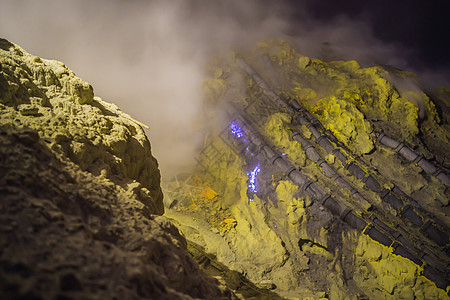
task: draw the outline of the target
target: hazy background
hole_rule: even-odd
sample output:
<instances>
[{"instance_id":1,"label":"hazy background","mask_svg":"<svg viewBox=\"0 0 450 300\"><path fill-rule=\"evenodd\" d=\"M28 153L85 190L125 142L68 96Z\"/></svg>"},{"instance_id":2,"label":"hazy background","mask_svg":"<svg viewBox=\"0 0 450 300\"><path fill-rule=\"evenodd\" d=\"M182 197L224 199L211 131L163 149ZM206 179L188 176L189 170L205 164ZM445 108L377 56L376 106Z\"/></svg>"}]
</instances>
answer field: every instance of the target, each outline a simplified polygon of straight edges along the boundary
<instances>
[{"instance_id":1,"label":"hazy background","mask_svg":"<svg viewBox=\"0 0 450 300\"><path fill-rule=\"evenodd\" d=\"M195 153L201 145L202 135L198 130L200 123L199 114L202 104L201 83L204 76L204 64L216 54L266 38L292 38L305 55L319 56L325 42L329 42L338 55L345 59L355 59L366 65L378 63L394 65L400 68L418 71L435 84L447 85L449 62L447 52L433 35L442 30L441 42L449 32L427 14L442 11L439 7L425 6L412 1L373 1L347 1L205 0L167 0L163 1L111 0L80 1L74 0L0 0L0 36L16 43L32 54L45 58L61 60L80 77L93 85L95 94L118 105L122 110L151 127L147 132L151 141L153 154L158 159L163 177L168 178L193 166Z\"/></svg>"}]
</instances>

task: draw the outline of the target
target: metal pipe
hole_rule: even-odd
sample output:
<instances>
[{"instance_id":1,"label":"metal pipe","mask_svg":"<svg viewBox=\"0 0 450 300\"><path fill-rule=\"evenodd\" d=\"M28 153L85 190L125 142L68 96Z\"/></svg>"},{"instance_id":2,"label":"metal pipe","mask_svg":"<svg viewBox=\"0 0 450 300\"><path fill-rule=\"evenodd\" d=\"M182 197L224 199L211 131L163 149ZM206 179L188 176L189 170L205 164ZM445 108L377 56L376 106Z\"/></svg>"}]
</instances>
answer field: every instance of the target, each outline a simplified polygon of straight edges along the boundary
<instances>
[{"instance_id":1,"label":"metal pipe","mask_svg":"<svg viewBox=\"0 0 450 300\"><path fill-rule=\"evenodd\" d=\"M336 173L326 162L324 159L319 159L321 160L317 161L317 165L322 169L322 171L326 177L330 178L334 176Z\"/></svg>"},{"instance_id":2,"label":"metal pipe","mask_svg":"<svg viewBox=\"0 0 450 300\"><path fill-rule=\"evenodd\" d=\"M397 148L397 152L404 156L406 158L411 161L413 161L419 157L419 155L417 154L408 147L403 143L402 144L401 142Z\"/></svg>"},{"instance_id":3,"label":"metal pipe","mask_svg":"<svg viewBox=\"0 0 450 300\"><path fill-rule=\"evenodd\" d=\"M378 141L382 144L389 147L394 149L397 148L400 143L382 133L378 135Z\"/></svg>"},{"instance_id":4,"label":"metal pipe","mask_svg":"<svg viewBox=\"0 0 450 300\"><path fill-rule=\"evenodd\" d=\"M314 136L316 140L320 138L321 136L321 134L312 123L309 123L307 126L307 127L311 132L313 136Z\"/></svg>"},{"instance_id":5,"label":"metal pipe","mask_svg":"<svg viewBox=\"0 0 450 300\"><path fill-rule=\"evenodd\" d=\"M307 119L300 114L297 114L294 118L297 120L300 125L306 125L310 122Z\"/></svg>"},{"instance_id":6,"label":"metal pipe","mask_svg":"<svg viewBox=\"0 0 450 300\"><path fill-rule=\"evenodd\" d=\"M437 178L443 182L448 186L450 186L450 176L442 171L440 172L436 175L436 179Z\"/></svg>"}]
</instances>

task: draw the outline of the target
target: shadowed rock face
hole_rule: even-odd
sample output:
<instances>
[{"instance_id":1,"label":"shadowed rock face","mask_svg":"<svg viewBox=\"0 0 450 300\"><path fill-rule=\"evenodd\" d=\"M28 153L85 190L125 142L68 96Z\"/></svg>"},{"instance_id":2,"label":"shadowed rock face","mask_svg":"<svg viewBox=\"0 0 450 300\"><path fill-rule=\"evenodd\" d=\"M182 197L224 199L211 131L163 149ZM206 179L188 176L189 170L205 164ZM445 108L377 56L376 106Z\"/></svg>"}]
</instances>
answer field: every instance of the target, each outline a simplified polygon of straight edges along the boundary
<instances>
[{"instance_id":1,"label":"shadowed rock face","mask_svg":"<svg viewBox=\"0 0 450 300\"><path fill-rule=\"evenodd\" d=\"M230 299L233 295L216 280L204 275L187 251L186 241L174 226L163 217L162 197L156 160L151 156L150 145L140 125L113 105L94 97L92 87L78 78L60 62L42 60L27 53L17 46L0 39L0 254L0 299L174 299Z\"/></svg>"}]
</instances>

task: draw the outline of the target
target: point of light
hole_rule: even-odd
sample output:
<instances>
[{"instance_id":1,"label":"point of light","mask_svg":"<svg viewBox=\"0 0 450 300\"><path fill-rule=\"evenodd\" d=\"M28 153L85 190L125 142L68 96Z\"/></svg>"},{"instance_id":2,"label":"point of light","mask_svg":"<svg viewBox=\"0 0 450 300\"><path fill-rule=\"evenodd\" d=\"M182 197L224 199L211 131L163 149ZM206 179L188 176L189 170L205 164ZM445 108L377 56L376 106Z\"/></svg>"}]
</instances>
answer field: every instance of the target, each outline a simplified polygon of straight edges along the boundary
<instances>
[{"instance_id":1,"label":"point of light","mask_svg":"<svg viewBox=\"0 0 450 300\"><path fill-rule=\"evenodd\" d=\"M257 193L256 181L256 177L261 170L259 164L250 172L246 174L249 176L249 183L248 187L251 192L256 193Z\"/></svg>"},{"instance_id":2,"label":"point of light","mask_svg":"<svg viewBox=\"0 0 450 300\"><path fill-rule=\"evenodd\" d=\"M240 138L244 136L243 130L240 127L236 121L232 121L229 125L230 129L231 129L231 133L237 137L238 138Z\"/></svg>"}]
</instances>

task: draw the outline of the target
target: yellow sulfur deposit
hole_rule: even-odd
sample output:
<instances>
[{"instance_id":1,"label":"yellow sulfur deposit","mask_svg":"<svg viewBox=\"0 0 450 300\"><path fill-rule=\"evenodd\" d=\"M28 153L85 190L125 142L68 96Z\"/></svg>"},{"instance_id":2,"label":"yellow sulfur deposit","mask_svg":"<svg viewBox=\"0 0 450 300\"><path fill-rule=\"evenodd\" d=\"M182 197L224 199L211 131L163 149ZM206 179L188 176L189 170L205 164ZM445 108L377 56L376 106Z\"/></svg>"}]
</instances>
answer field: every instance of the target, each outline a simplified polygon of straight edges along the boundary
<instances>
[{"instance_id":1,"label":"yellow sulfur deposit","mask_svg":"<svg viewBox=\"0 0 450 300\"><path fill-rule=\"evenodd\" d=\"M346 144L354 152L358 154L362 154L370 152L374 148L373 137L371 134L373 130L371 124L365 120L364 116L357 108L354 104L338 99L334 96L330 96L332 97L320 99L317 104L313 109L313 112L320 118L325 128L331 130L338 139Z\"/></svg>"},{"instance_id":2,"label":"yellow sulfur deposit","mask_svg":"<svg viewBox=\"0 0 450 300\"><path fill-rule=\"evenodd\" d=\"M372 241L369 237L362 235L358 237L353 235L349 235L345 238L352 239L357 239L357 246L355 250L357 269L352 278L374 299L384 298L385 299L448 299L447 293L443 290L437 289L434 283L420 275L422 269L409 260L397 255L391 253L391 249Z\"/></svg>"},{"instance_id":3,"label":"yellow sulfur deposit","mask_svg":"<svg viewBox=\"0 0 450 300\"><path fill-rule=\"evenodd\" d=\"M300 145L297 141L292 140L290 132L286 130L286 125L291 123L291 117L287 114L277 113L272 115L266 123L264 128L265 134L269 137L271 141L277 148L281 152L288 156L291 159L298 165L302 168L305 164L305 154Z\"/></svg>"}]
</instances>

